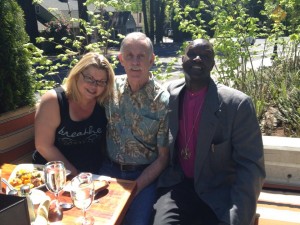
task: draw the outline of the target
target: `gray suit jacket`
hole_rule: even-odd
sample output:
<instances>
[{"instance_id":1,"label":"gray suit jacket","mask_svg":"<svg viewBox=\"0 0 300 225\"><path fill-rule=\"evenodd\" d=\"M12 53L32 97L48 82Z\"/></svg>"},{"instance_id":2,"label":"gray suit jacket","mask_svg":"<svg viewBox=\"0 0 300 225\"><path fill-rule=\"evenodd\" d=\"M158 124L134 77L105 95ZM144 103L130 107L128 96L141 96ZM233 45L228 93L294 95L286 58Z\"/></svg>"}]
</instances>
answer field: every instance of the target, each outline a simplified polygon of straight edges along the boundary
<instances>
[{"instance_id":1,"label":"gray suit jacket","mask_svg":"<svg viewBox=\"0 0 300 225\"><path fill-rule=\"evenodd\" d=\"M208 89L204 104L200 123L196 153L194 177L194 183L195 189L199 197L207 203L213 210L221 221L225 222L231 225L249 225L253 222L256 211L256 203L264 181L265 175L264 160L262 138L254 107L251 100L248 96L241 92L225 86L217 84L211 79ZM170 95L169 107L170 107L169 123L170 155L170 164L160 177L159 184L160 187L166 187L171 186L181 181L184 177L183 173L178 163L178 150L175 144L178 130L179 110L179 99L185 87L184 78L170 84L168 88Z\"/></svg>"}]
</instances>

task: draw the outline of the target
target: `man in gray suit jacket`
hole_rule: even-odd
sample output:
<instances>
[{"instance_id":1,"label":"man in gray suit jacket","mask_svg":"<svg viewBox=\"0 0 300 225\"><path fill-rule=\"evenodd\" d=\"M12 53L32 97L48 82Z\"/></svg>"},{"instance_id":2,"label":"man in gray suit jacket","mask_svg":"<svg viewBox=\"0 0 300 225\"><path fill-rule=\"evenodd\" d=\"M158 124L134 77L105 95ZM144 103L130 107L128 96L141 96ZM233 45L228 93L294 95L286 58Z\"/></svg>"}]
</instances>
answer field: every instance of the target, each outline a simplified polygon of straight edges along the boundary
<instances>
[{"instance_id":1,"label":"man in gray suit jacket","mask_svg":"<svg viewBox=\"0 0 300 225\"><path fill-rule=\"evenodd\" d=\"M170 165L160 177L158 200L154 206L155 210L154 221L155 225L179 224L184 225L249 225L254 222L256 210L256 204L265 176L262 138L254 107L250 97L239 91L216 83L211 79L210 74L215 64L213 47L206 39L196 39L189 44L182 59L185 79L174 81L168 88L170 95L169 135L170 143Z\"/></svg>"}]
</instances>

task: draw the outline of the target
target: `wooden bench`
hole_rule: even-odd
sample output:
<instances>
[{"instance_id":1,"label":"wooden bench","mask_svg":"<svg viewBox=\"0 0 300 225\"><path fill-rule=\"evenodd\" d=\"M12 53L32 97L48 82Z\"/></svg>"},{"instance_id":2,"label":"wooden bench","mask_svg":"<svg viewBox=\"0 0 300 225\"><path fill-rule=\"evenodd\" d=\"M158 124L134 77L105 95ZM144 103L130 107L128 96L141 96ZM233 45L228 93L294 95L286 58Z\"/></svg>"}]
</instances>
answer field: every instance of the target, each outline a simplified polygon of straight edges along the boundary
<instances>
[{"instance_id":1,"label":"wooden bench","mask_svg":"<svg viewBox=\"0 0 300 225\"><path fill-rule=\"evenodd\" d=\"M257 213L256 214L254 225L259 225L259 219L260 215L261 214Z\"/></svg>"},{"instance_id":2,"label":"wooden bench","mask_svg":"<svg viewBox=\"0 0 300 225\"><path fill-rule=\"evenodd\" d=\"M259 197L257 207L257 213L259 216L257 219L257 225L300 225L300 191L295 191L276 189L263 189Z\"/></svg>"}]
</instances>

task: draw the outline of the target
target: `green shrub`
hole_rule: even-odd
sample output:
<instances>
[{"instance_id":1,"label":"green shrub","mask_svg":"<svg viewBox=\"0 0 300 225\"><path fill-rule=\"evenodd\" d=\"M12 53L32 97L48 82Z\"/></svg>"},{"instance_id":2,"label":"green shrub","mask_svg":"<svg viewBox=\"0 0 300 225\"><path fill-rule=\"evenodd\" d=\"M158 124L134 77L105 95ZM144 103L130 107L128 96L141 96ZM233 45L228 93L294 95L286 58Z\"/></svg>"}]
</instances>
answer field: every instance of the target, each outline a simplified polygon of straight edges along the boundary
<instances>
[{"instance_id":1,"label":"green shrub","mask_svg":"<svg viewBox=\"0 0 300 225\"><path fill-rule=\"evenodd\" d=\"M32 104L34 103L33 80L31 76L31 66L28 53L24 46L30 39L25 31L25 24L22 10L15 0L1 0L0 3L0 56L0 113L16 109L23 106Z\"/></svg>"}]
</instances>

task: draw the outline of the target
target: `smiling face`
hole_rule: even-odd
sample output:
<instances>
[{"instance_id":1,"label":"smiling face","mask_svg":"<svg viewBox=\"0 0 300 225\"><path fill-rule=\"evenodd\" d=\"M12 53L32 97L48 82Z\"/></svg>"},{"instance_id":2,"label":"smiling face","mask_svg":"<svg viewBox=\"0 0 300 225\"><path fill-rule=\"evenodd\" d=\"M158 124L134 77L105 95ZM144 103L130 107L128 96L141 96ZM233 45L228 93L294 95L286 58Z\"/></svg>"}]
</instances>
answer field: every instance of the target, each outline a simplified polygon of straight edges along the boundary
<instances>
[{"instance_id":1,"label":"smiling face","mask_svg":"<svg viewBox=\"0 0 300 225\"><path fill-rule=\"evenodd\" d=\"M93 66L90 66L83 70L79 76L78 83L77 82L78 88L78 89L83 99L91 100L92 99L94 100L104 92L106 88L106 86L102 85L97 85L96 83L100 84L100 83L104 84L106 80L107 82L107 73L105 70L99 69Z\"/></svg>"},{"instance_id":2,"label":"smiling face","mask_svg":"<svg viewBox=\"0 0 300 225\"><path fill-rule=\"evenodd\" d=\"M208 41L204 39L196 39L189 44L186 49L185 54L182 58L182 65L185 75L187 85L192 84L198 86L207 85L210 77L210 73L212 69L215 64L214 57L214 53L212 45Z\"/></svg>"},{"instance_id":3,"label":"smiling face","mask_svg":"<svg viewBox=\"0 0 300 225\"><path fill-rule=\"evenodd\" d=\"M149 78L149 70L153 63L155 57L151 50L150 46L145 39L137 39L139 40L132 39L128 39L124 45L120 54L119 55L119 59L126 72L129 83L131 85L143 86L147 82Z\"/></svg>"}]
</instances>

